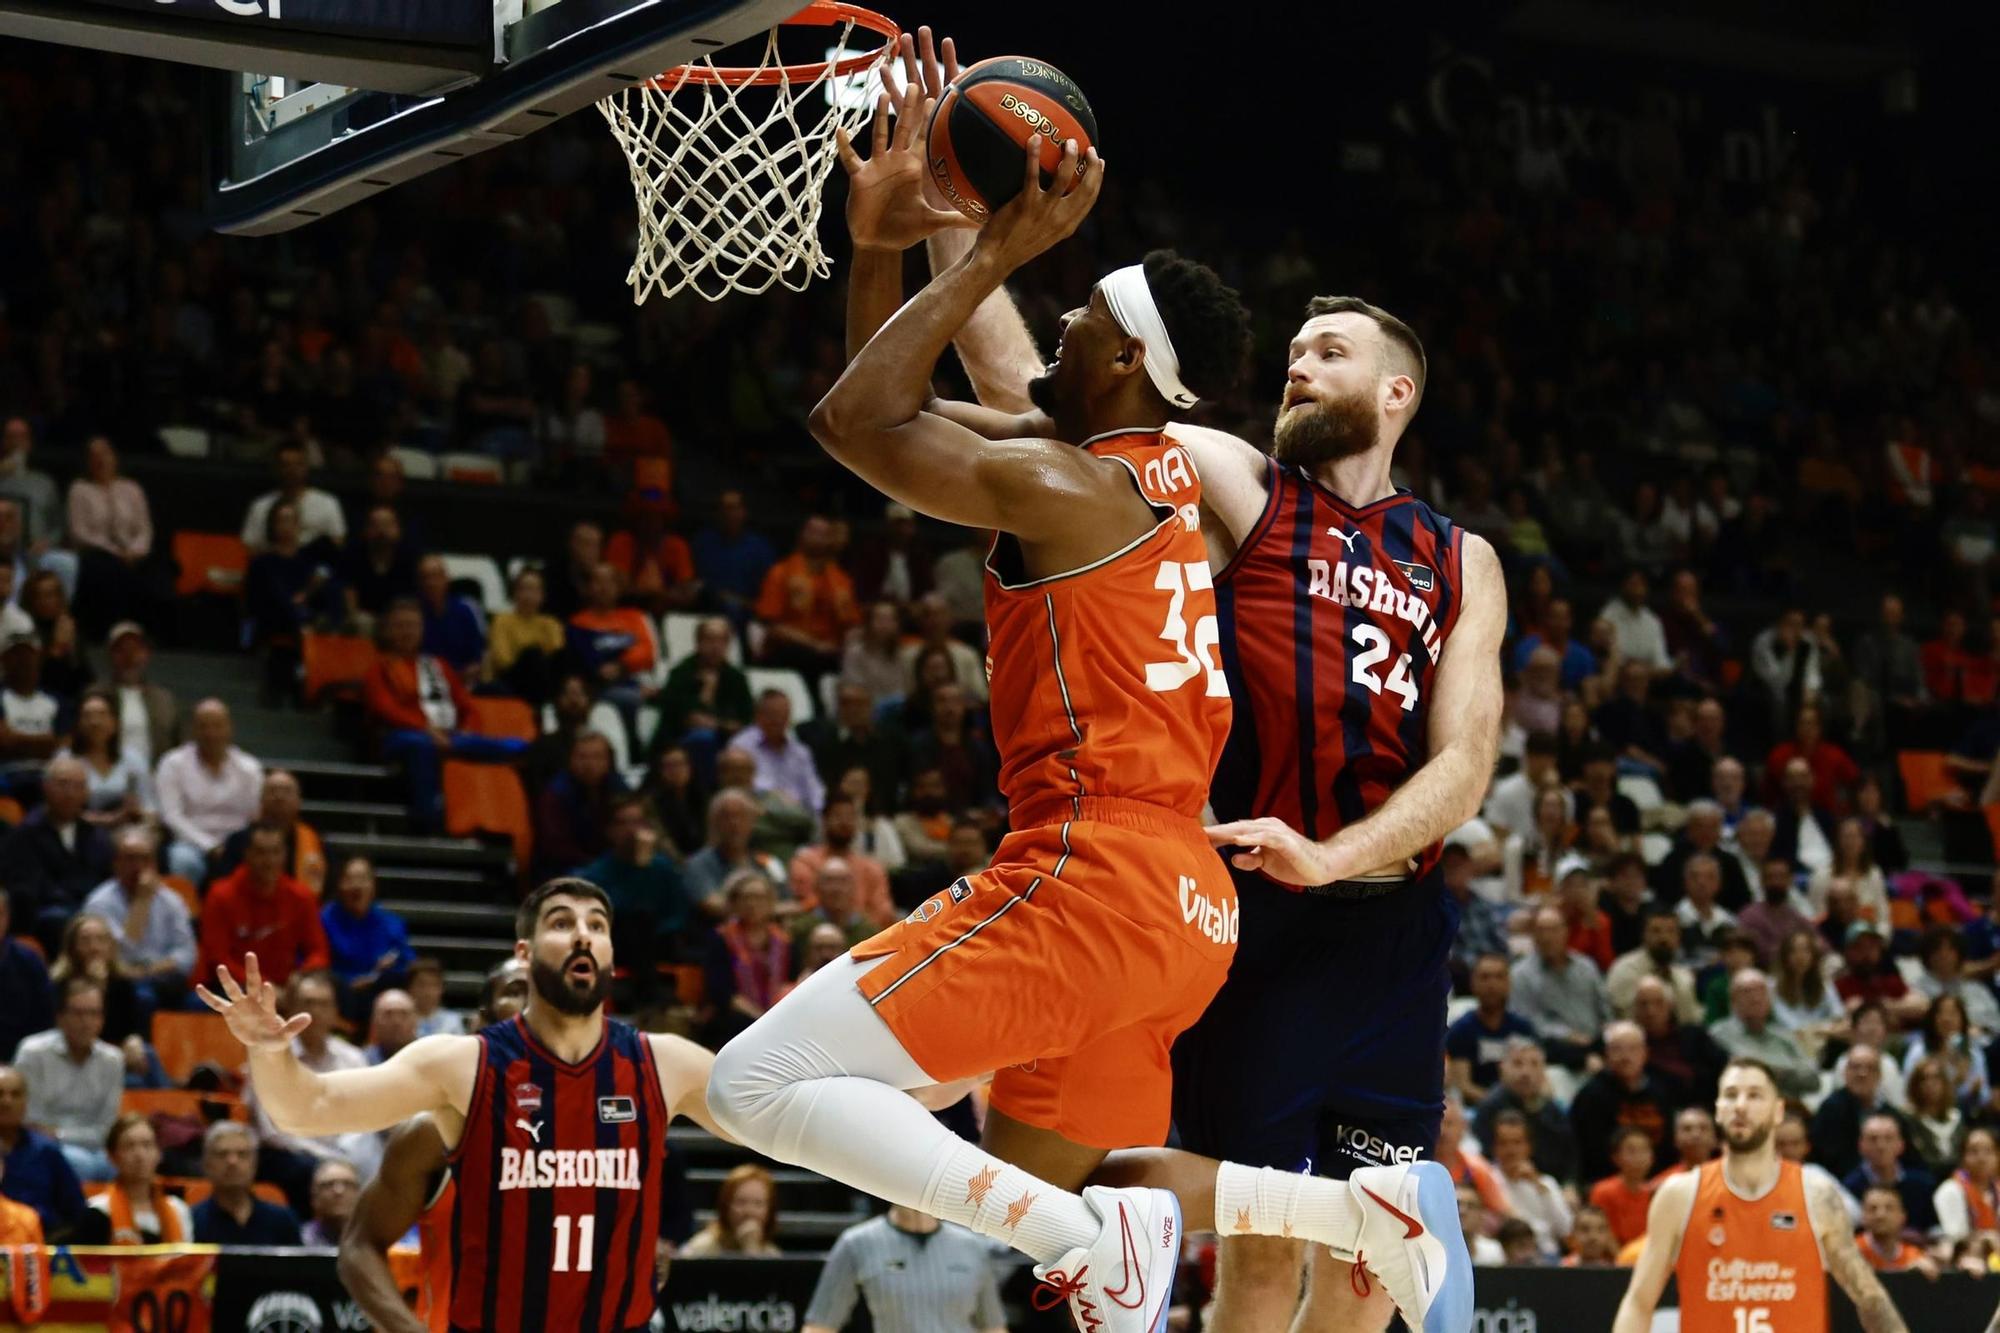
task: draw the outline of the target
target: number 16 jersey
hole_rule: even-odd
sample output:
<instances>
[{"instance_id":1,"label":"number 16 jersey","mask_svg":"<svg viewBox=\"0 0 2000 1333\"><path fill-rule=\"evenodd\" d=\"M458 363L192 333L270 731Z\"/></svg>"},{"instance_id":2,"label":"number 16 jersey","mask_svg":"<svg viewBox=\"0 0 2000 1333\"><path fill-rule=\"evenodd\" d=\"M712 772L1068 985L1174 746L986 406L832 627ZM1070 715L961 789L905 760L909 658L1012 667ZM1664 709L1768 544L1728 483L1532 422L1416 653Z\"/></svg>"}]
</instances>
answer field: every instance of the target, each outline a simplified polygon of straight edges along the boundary
<instances>
[{"instance_id":1,"label":"number 16 jersey","mask_svg":"<svg viewBox=\"0 0 2000 1333\"><path fill-rule=\"evenodd\" d=\"M1460 609L1462 530L1405 490L1361 508L1351 506L1297 467L1271 462L1267 506L1230 563L1215 576L1223 667L1239 705L1236 725L1217 771L1212 800L1219 820L1272 816L1318 840L1375 811L1428 757L1429 708L1438 662ZM1433 866L1439 849L1431 847L1410 870L1419 876Z\"/></svg>"}]
</instances>

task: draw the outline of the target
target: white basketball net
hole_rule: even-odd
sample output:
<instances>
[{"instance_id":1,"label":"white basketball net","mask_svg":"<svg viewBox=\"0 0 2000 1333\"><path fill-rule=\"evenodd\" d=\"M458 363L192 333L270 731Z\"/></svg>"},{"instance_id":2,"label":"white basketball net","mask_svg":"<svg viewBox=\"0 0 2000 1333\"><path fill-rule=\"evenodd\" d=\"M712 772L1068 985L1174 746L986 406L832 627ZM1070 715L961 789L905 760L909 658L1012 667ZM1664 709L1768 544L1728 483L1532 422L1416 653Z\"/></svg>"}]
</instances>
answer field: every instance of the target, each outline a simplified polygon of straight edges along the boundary
<instances>
[{"instance_id":1,"label":"white basketball net","mask_svg":"<svg viewBox=\"0 0 2000 1333\"><path fill-rule=\"evenodd\" d=\"M830 272L831 261L818 237L823 188L836 159L834 130L853 132L873 114L873 96L828 98L824 92L834 64L846 58L855 23L849 18L839 30L836 53L816 79L736 86L691 80L678 71L607 97L598 106L628 159L638 212L638 249L627 279L637 304L655 291L668 298L688 287L712 301L735 291L758 294L778 282L795 291ZM768 36L758 71L782 70L775 27ZM872 78L881 58L860 74ZM711 57L693 63L714 69Z\"/></svg>"}]
</instances>

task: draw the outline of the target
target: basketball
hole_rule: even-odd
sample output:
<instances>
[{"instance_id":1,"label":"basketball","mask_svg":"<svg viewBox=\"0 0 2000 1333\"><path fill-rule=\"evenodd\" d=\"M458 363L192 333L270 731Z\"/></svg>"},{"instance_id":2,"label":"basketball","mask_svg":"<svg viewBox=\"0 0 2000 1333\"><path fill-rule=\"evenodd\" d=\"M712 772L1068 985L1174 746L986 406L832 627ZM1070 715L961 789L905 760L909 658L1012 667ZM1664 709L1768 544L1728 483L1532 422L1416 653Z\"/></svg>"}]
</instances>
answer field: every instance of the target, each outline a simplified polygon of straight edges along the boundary
<instances>
[{"instance_id":1,"label":"basketball","mask_svg":"<svg viewBox=\"0 0 2000 1333\"><path fill-rule=\"evenodd\" d=\"M1022 152L1031 134L1042 134L1041 159L1045 189L1061 161L1066 140L1075 139L1080 155L1095 143L1097 131L1095 118L1078 84L1060 71L1038 59L1010 56L983 60L965 69L949 86L934 109L927 130L927 160L930 177L947 202L982 223L1019 193L1023 180Z\"/></svg>"}]
</instances>

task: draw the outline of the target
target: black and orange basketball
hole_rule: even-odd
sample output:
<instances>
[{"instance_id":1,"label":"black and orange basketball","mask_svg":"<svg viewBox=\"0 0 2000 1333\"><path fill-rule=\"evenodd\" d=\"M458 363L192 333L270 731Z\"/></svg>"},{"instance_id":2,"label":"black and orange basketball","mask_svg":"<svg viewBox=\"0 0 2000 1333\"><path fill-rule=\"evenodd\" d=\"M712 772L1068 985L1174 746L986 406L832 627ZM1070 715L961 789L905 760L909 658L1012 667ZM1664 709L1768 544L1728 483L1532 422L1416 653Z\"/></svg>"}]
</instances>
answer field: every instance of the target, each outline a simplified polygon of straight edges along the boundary
<instances>
[{"instance_id":1,"label":"black and orange basketball","mask_svg":"<svg viewBox=\"0 0 2000 1333\"><path fill-rule=\"evenodd\" d=\"M1096 142L1097 127L1092 111L1076 83L1054 67L1028 57L1006 56L981 61L963 70L936 104L927 131L927 161L931 179L949 203L976 220L985 221L1019 192L1023 179L1023 151L1030 135L1042 134L1043 187L1047 188L1062 157L1065 140L1076 139L1080 155Z\"/></svg>"}]
</instances>

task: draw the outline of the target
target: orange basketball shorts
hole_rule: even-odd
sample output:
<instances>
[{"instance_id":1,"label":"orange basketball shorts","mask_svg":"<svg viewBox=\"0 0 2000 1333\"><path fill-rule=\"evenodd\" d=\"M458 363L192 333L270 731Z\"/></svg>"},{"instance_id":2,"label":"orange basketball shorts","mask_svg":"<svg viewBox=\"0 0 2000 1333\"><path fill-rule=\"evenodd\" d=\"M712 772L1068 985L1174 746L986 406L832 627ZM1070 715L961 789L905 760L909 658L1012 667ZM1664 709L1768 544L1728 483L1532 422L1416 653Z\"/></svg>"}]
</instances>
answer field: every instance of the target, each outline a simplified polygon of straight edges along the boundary
<instances>
[{"instance_id":1,"label":"orange basketball shorts","mask_svg":"<svg viewBox=\"0 0 2000 1333\"><path fill-rule=\"evenodd\" d=\"M1196 821L1144 802L1086 797L1074 818L1008 834L988 869L955 882L902 921L854 949L856 960L885 959L864 975L858 987L922 1069L941 1083L993 1073L992 1105L1006 1115L1087 1146L1109 1149L1161 1144L1169 1128L1171 1097L1170 1045L1199 1017L1225 979L1234 953L1239 918L1233 881Z\"/></svg>"}]
</instances>

